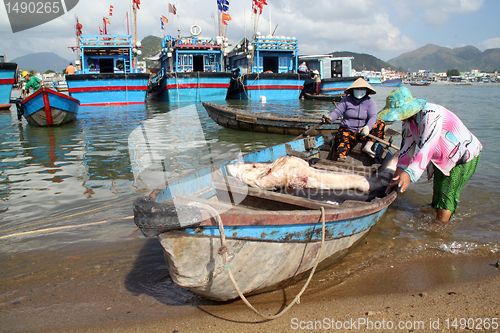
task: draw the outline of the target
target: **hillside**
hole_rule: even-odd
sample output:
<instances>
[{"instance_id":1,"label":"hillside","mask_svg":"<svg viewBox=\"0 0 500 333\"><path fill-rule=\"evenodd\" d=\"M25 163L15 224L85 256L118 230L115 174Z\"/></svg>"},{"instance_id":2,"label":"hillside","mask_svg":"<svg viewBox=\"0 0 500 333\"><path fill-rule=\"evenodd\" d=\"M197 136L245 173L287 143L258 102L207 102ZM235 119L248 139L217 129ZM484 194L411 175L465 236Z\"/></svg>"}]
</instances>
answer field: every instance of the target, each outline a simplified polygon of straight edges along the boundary
<instances>
[{"instance_id":1,"label":"hillside","mask_svg":"<svg viewBox=\"0 0 500 333\"><path fill-rule=\"evenodd\" d=\"M352 61L352 68L358 71L366 70L371 71L379 71L383 68L402 71L402 69L381 60L371 55L362 53L357 53L346 51L339 51L330 53L334 56L339 57L355 57Z\"/></svg>"},{"instance_id":2,"label":"hillside","mask_svg":"<svg viewBox=\"0 0 500 333\"><path fill-rule=\"evenodd\" d=\"M453 49L446 47L442 47L432 44L428 44L418 49L405 53L395 58L388 61L391 65L403 68L407 71L417 71L423 69L430 70L436 72L445 72L450 69L456 69L461 72L468 72L474 69L486 72L491 72L500 69L500 49L489 49L482 52L474 46L467 46Z\"/></svg>"},{"instance_id":3,"label":"hillside","mask_svg":"<svg viewBox=\"0 0 500 333\"><path fill-rule=\"evenodd\" d=\"M148 68L152 67L156 67L159 66L158 62L152 61L143 58L153 56L159 53L161 49L161 44L162 38L150 35L141 40L142 48L142 53L138 60L142 61L145 60Z\"/></svg>"},{"instance_id":4,"label":"hillside","mask_svg":"<svg viewBox=\"0 0 500 333\"><path fill-rule=\"evenodd\" d=\"M11 61L17 63L19 69L28 71L33 70L37 72L44 73L48 70L52 70L58 73L62 73L64 69L68 66L71 61L63 58L52 52L40 52L38 53L34 53L12 59Z\"/></svg>"}]
</instances>

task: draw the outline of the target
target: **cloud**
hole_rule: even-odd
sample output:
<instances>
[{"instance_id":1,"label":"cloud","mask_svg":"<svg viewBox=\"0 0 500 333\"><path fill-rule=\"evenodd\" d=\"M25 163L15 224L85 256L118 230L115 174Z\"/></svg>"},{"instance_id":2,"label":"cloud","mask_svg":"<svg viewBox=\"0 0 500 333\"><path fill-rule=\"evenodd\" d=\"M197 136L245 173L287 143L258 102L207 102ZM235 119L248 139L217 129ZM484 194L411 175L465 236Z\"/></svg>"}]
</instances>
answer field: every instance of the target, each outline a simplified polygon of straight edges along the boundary
<instances>
[{"instance_id":1,"label":"cloud","mask_svg":"<svg viewBox=\"0 0 500 333\"><path fill-rule=\"evenodd\" d=\"M444 23L452 14L465 14L480 10L484 5L484 0L426 0L412 1L390 0L319 0L309 3L299 0L268 0L269 6L264 7L263 15L260 17L258 30L264 35L276 30L276 34L298 38L300 54L318 54L341 50L372 54L384 60L412 50L420 46L414 41L415 37L403 33L405 27L409 22L430 21L436 23ZM54 52L67 59L72 59L73 55L68 47L75 45L75 17L78 16L83 26L83 34L98 34L103 16L108 16L110 3L96 0L81 0L76 7L67 14L44 25L28 30L24 33L12 34L6 13L0 10L0 37L2 41L2 52L7 53L9 59L33 52ZM137 13L138 38L141 39L149 35L161 36L165 33L176 35L179 26L183 36L188 35L190 26L196 24L200 26L204 37L216 37L217 27L213 17L217 17L216 1L185 0L176 4L178 16L174 17L168 13L168 3L157 0L142 1L141 8ZM229 12L232 18L227 27L227 33L230 43L236 43L244 37L251 38L251 0L231 1ZM115 3L109 28L111 33L126 34L128 29L132 31L132 13L127 1L124 5ZM164 32L160 30L159 19L161 15L167 16L170 21ZM126 16L127 11L129 15L128 22Z\"/></svg>"},{"instance_id":2,"label":"cloud","mask_svg":"<svg viewBox=\"0 0 500 333\"><path fill-rule=\"evenodd\" d=\"M500 48L500 37L494 37L496 38L492 38L479 43L477 46L479 49L483 51L487 49L498 48Z\"/></svg>"},{"instance_id":3,"label":"cloud","mask_svg":"<svg viewBox=\"0 0 500 333\"><path fill-rule=\"evenodd\" d=\"M402 20L406 20L414 22L420 20L422 24L439 25L447 23L454 14L471 14L482 9L484 5L484 0L426 0L412 1L390 0L396 12L398 13Z\"/></svg>"}]
</instances>

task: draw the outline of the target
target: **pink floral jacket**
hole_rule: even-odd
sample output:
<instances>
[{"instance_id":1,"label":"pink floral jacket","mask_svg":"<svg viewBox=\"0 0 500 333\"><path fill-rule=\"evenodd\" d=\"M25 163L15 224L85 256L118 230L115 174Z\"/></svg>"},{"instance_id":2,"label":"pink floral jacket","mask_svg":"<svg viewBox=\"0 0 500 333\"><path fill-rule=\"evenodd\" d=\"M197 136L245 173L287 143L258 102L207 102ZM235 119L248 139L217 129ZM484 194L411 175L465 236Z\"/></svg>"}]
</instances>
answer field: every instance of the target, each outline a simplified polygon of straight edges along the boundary
<instances>
[{"instance_id":1,"label":"pink floral jacket","mask_svg":"<svg viewBox=\"0 0 500 333\"><path fill-rule=\"evenodd\" d=\"M428 103L421 111L417 113L416 122L409 120L403 121L402 130L403 141L399 156L398 166L409 174L412 182L416 182L421 176L429 163L430 162L444 174L449 176L451 169L457 165L465 163L478 156L482 150L482 146L478 139L473 135L456 115L441 105Z\"/></svg>"}]
</instances>

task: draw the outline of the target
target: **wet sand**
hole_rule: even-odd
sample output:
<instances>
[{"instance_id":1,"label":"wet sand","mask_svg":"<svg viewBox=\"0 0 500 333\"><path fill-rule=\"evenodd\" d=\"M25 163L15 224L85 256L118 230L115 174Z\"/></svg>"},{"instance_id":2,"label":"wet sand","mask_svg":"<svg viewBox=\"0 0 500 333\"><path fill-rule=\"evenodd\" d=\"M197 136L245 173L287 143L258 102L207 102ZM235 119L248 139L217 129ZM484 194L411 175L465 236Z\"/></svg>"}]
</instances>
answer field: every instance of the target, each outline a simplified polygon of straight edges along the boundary
<instances>
[{"instance_id":1,"label":"wet sand","mask_svg":"<svg viewBox=\"0 0 500 333\"><path fill-rule=\"evenodd\" d=\"M240 300L222 303L205 300L175 285L168 275L160 247L156 239L137 238L125 244L116 244L110 247L89 249L89 242L71 246L72 251L48 253L43 256L32 253L0 256L0 288L1 292L0 313L0 332L196 332L203 331L232 332L282 332L306 329L328 330L338 324L356 331L390 330L389 324L396 330L400 324L407 331L431 330L452 331L454 320L460 329L460 318L469 319L469 325L490 325L486 332L498 331L491 320L500 317L500 270L495 265L500 259L500 254L486 251L467 255L443 253L429 251L416 257L380 258L356 267L351 262L356 259L356 253L348 254L344 261L326 270L317 272L300 302L278 319L264 322ZM269 315L279 312L301 290L304 280L295 285L274 292L249 297L250 302L258 309ZM359 251L368 245L362 244Z\"/></svg>"}]
</instances>

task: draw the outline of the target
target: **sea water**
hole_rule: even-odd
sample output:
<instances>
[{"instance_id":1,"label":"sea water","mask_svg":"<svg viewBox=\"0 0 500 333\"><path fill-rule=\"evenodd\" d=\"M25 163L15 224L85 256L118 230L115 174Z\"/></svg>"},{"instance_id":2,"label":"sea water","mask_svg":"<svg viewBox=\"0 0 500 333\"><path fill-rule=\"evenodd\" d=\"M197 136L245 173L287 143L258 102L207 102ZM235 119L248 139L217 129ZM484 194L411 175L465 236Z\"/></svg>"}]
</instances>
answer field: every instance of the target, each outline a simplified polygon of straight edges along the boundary
<instances>
[{"instance_id":1,"label":"sea water","mask_svg":"<svg viewBox=\"0 0 500 333\"><path fill-rule=\"evenodd\" d=\"M0 251L2 258L24 257L34 261L44 257L48 266L69 254L99 251L101 258L120 249L122 260L132 266L139 251L159 253L156 259L162 261L161 249L155 240L146 243L133 222L133 201L168 180L187 171L210 163L292 140L293 136L232 130L221 127L209 118L201 103L170 104L148 100L145 105L112 107L81 107L76 122L53 128L41 128L28 125L25 120L18 121L14 104L9 111L0 113ZM445 225L436 225L433 211L429 207L432 195L432 181L421 179L398 197L367 237L366 245L353 252L345 260L352 266L348 270L393 256L419 256L428 252L467 255L480 251L497 253L500 249L500 173L498 136L500 132L500 121L498 116L500 85L483 85L461 86L441 84L433 84L425 87L409 87L415 98L425 98L430 102L443 105L460 117L464 123L478 138L484 146L478 169L461 194L458 209L452 221ZM221 104L264 113L320 117L331 112L334 107L331 102L303 100L280 102L268 100L266 103L241 101L222 101ZM377 94L373 96L380 111L385 104L385 98L393 88L376 86ZM25 266L3 273L3 278L24 274ZM161 270L160 275L168 275L163 264L155 263L150 270ZM399 131L402 123L396 122L391 126ZM399 145L400 138L395 137L394 142ZM154 280L149 287L155 289ZM131 288L144 288L142 284Z\"/></svg>"}]
</instances>

